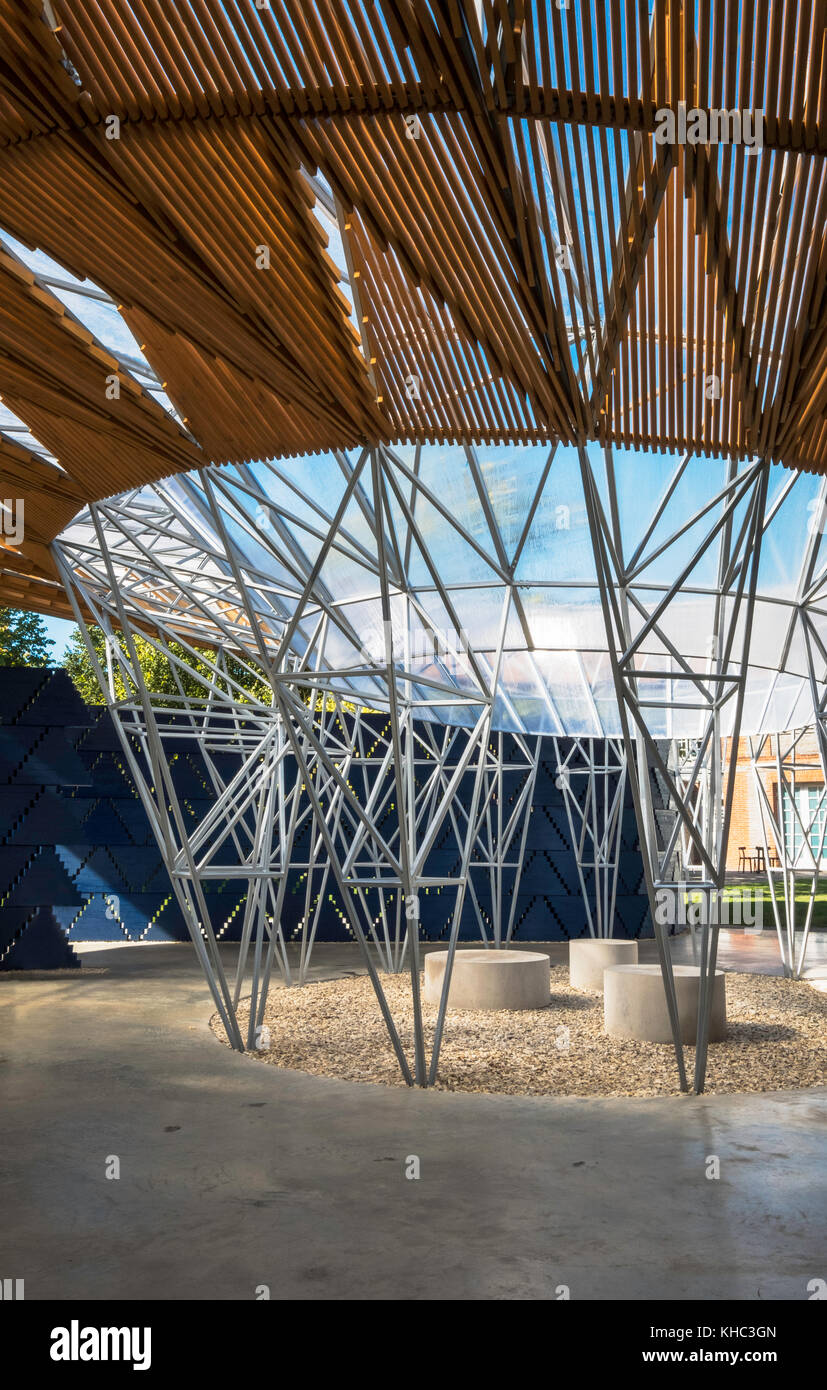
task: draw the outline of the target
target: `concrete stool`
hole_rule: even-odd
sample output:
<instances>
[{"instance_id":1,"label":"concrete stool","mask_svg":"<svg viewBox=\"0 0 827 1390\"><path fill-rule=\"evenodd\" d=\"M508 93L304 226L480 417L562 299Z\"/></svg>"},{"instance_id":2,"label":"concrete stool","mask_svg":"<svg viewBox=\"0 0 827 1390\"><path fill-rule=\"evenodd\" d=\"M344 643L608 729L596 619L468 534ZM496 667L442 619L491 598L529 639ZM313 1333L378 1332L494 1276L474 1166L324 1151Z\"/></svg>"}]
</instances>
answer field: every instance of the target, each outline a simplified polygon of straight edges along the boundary
<instances>
[{"instance_id":1,"label":"concrete stool","mask_svg":"<svg viewBox=\"0 0 827 1390\"><path fill-rule=\"evenodd\" d=\"M448 1002L450 1008L476 1010L519 1010L545 1008L550 1003L550 961L546 953L531 953L519 950L491 949L457 950L454 960ZM435 1005L439 1003L448 955L447 950L425 954L424 1001Z\"/></svg>"},{"instance_id":2,"label":"concrete stool","mask_svg":"<svg viewBox=\"0 0 827 1390\"><path fill-rule=\"evenodd\" d=\"M606 969L604 977L604 1023L606 1032L612 1036L661 1043L672 1042L664 985L659 965L616 965ZM682 1042L694 1045L696 1037L700 976L699 966L673 965ZM722 1041L726 1034L726 1002L724 973L716 969L713 987L710 1021L710 1042Z\"/></svg>"},{"instance_id":3,"label":"concrete stool","mask_svg":"<svg viewBox=\"0 0 827 1390\"><path fill-rule=\"evenodd\" d=\"M607 967L618 964L636 964L638 959L638 940L603 938L584 938L569 941L569 973L571 986L582 991L602 993L604 988L603 973Z\"/></svg>"}]
</instances>

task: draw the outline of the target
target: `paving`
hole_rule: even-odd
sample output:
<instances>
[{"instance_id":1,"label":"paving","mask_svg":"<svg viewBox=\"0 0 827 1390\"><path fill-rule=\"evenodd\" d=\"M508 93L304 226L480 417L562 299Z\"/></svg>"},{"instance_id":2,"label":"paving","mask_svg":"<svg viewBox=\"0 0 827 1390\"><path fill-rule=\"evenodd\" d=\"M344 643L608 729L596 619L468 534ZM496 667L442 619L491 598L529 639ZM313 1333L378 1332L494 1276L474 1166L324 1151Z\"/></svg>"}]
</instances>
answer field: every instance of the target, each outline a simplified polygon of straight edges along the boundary
<instances>
[{"instance_id":1,"label":"paving","mask_svg":"<svg viewBox=\"0 0 827 1390\"><path fill-rule=\"evenodd\" d=\"M266 1284L273 1299L526 1299L687 1298L806 1299L808 1282L824 1276L827 1093L823 1090L637 1100L494 1096L417 1091L332 1080L269 1067L220 1045L209 1031L210 999L190 947L177 945L83 946L84 970L49 976L0 978L0 1095L4 1217L0 1234L0 1274L24 1280L27 1299L255 1299ZM316 979L360 969L356 947L321 944L313 961ZM721 958L729 966L765 949L762 937L743 944L722 933ZM230 968L236 950L222 948ZM690 947L681 937L675 958Z\"/></svg>"}]
</instances>

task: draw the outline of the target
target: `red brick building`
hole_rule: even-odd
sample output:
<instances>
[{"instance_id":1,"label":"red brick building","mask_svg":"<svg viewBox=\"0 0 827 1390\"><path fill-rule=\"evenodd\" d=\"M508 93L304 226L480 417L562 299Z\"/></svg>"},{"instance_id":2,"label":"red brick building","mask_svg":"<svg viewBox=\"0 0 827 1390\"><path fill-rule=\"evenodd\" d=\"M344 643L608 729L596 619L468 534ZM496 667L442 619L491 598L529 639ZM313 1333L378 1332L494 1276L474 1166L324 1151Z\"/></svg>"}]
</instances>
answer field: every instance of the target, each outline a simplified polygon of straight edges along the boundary
<instances>
[{"instance_id":1,"label":"red brick building","mask_svg":"<svg viewBox=\"0 0 827 1390\"><path fill-rule=\"evenodd\" d=\"M764 843L759 792L756 787L750 751L750 739L741 739L739 745L732 814L726 861L728 870L763 868L761 860ZM814 729L808 729L795 744L795 800L802 820L806 826L820 805L824 783ZM760 748L758 774L777 822L779 815L779 781L777 757L779 741L786 781L792 781L790 749L795 736L791 733L766 738ZM800 838L800 830L795 816L788 804L785 809L789 834ZM772 852L773 846L770 828L767 824L768 845ZM754 747L759 748L759 741L753 738ZM825 807L817 813L823 817ZM814 842L821 843L817 835Z\"/></svg>"}]
</instances>

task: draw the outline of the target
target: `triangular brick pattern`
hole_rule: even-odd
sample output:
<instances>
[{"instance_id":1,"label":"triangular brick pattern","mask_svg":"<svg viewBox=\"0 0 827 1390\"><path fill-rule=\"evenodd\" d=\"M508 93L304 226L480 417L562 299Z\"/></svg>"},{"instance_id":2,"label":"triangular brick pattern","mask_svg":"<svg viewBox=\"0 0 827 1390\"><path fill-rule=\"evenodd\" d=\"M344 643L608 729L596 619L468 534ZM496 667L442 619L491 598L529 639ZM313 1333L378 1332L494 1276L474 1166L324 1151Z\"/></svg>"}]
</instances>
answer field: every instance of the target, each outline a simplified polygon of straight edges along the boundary
<instances>
[{"instance_id":1,"label":"triangular brick pattern","mask_svg":"<svg viewBox=\"0 0 827 1390\"><path fill-rule=\"evenodd\" d=\"M83 705L64 671L6 668L0 681L0 968L32 968L38 952L57 963L64 946L70 957L72 941L189 941L188 932L107 710ZM567 940L587 930L553 746L550 739L539 764L514 921L517 940ZM629 799L624 811L615 930L621 935L651 934L634 813ZM196 825L211 803L209 776L190 740L168 748L171 769L186 816ZM218 879L205 883L217 932L222 940L239 939L245 895L244 882ZM316 940L352 940L350 925L330 874L323 891ZM428 891L421 906L421 931L424 939L442 940L450 929L454 889ZM282 923L288 940L298 937L306 904L306 874L295 870L288 879ZM426 871L435 876L457 872L456 845L447 826L435 843ZM491 894L487 868L476 862L471 870L481 912L491 914ZM477 940L480 926L467 899L460 936ZM516 772L504 778L503 798L514 805L524 776ZM367 795L367 774L355 767L350 782L360 799ZM309 822L297 835L293 856L303 858L310 839ZM387 715L363 716L375 725L377 740L387 735ZM505 874L505 911L510 911L514 872ZM49 951L45 918L53 923L54 940ZM394 822L394 812L385 812L385 830ZM395 910L392 893L387 893L386 910ZM514 754L505 743L504 760Z\"/></svg>"},{"instance_id":2,"label":"triangular brick pattern","mask_svg":"<svg viewBox=\"0 0 827 1390\"><path fill-rule=\"evenodd\" d=\"M84 898L58 852L55 841L67 835L79 838L81 833L67 789L87 782L88 774L74 747L74 734L89 718L67 675L46 669L4 668L0 677L0 971L76 968L81 964L70 944L60 913L75 914L84 907Z\"/></svg>"},{"instance_id":3,"label":"triangular brick pattern","mask_svg":"<svg viewBox=\"0 0 827 1390\"><path fill-rule=\"evenodd\" d=\"M71 969L79 967L81 963L53 911L46 906L20 909L7 908L0 910L0 971Z\"/></svg>"}]
</instances>

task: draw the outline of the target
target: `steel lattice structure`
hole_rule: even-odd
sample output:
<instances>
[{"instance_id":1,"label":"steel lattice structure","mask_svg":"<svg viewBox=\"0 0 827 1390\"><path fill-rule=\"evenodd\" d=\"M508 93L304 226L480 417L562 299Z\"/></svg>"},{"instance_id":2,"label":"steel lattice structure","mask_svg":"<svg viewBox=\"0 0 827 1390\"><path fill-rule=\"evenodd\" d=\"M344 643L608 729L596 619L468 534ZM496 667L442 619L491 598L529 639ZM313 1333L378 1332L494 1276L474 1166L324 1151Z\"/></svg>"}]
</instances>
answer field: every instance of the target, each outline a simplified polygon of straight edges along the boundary
<instances>
[{"instance_id":1,"label":"steel lattice structure","mask_svg":"<svg viewBox=\"0 0 827 1390\"><path fill-rule=\"evenodd\" d=\"M573 846L589 934L594 937L609 937L613 936L614 914L622 836L624 800L626 783L626 753L622 740L606 740L601 754L595 751L594 740L575 740L567 752L562 752L555 738L558 786L563 790L571 841Z\"/></svg>"},{"instance_id":2,"label":"steel lattice structure","mask_svg":"<svg viewBox=\"0 0 827 1390\"><path fill-rule=\"evenodd\" d=\"M410 612L406 613L402 670L394 654L393 584L386 545L393 532L387 490L388 460L377 450L350 465L340 458L346 480L342 497L317 556L275 594L268 575L266 597L243 574L228 537L229 518L218 502L217 479L200 474L204 503L195 524L199 533L212 524L219 548L193 554L192 537L170 532L185 515L179 498L156 488L152 506L145 495L91 509L89 543L63 545L58 558L80 622L89 609L106 635L108 659L120 661L135 696L116 700L112 677L99 674L176 887L183 897L193 935L231 1042L242 1045L234 1012L251 935L255 940L253 993L247 1042L250 1046L261 1018L274 951L288 967L279 925L280 898L303 791L325 854L324 876L331 870L361 946L405 1078L423 1084L435 1078L450 976L449 970L428 1066L419 1000L418 916L421 895L433 888L454 888L457 896L450 942L452 960L468 884L483 934L486 928L471 880L471 857L489 876L496 911L490 934L499 941L503 873L521 865L506 858L527 817L536 762L523 744L524 784L512 813L503 821L502 778L510 769L488 739L510 600L505 598L495 663L469 650L439 653L436 672L412 672ZM269 709L252 700L213 661L204 699L180 696L185 713L207 753L214 754L223 718L231 752L241 743L242 766L221 784L216 771L216 803L203 824L187 835L162 756L165 718L143 678L132 637L139 617L137 587L153 604L150 627L177 641L201 640L218 606L220 639L261 671L273 694ZM330 666L336 640L356 635L332 605L322 578L325 558L343 545L339 527L360 486L361 515L377 516L373 570L378 583L379 651L359 650L345 671ZM213 858L231 838L249 887L235 993L230 1000L203 891L203 879L213 869L227 875L226 858ZM330 702L341 711L341 700L366 680L390 717L391 735L377 754L364 801L355 794L351 783L355 730L345 749L331 737ZM385 935L384 965L398 968L407 948L416 1017L413 1073L403 1052L351 891L364 909L368 892L378 892ZM454 829L458 869L441 879L427 873L428 858L445 821ZM407 931L391 942L385 926L389 891L404 908ZM398 816L394 835L385 835L379 827L391 792ZM137 735L159 797L141 774L131 742ZM282 763L289 746L299 773L292 786L285 789ZM180 585L189 607L189 619L171 602L171 585ZM316 869L316 843L307 873ZM309 958L303 942L301 973Z\"/></svg>"},{"instance_id":3,"label":"steel lattice structure","mask_svg":"<svg viewBox=\"0 0 827 1390\"><path fill-rule=\"evenodd\" d=\"M810 755L801 747L810 730L800 729L750 739L750 752L761 821L765 867L784 974L790 978L801 978L824 855L827 826L824 811L827 789L822 780L817 803L803 815L797 803L796 793L802 773L807 777L816 769L824 779L824 765L821 757ZM771 802L760 774L760 762L769 758L776 775L776 804ZM798 935L796 917L796 888L800 879L808 885L803 927ZM780 912L775 886L779 880L784 889Z\"/></svg>"},{"instance_id":4,"label":"steel lattice structure","mask_svg":"<svg viewBox=\"0 0 827 1390\"><path fill-rule=\"evenodd\" d=\"M774 719L791 725L824 697L827 615L818 602L827 564L818 523L825 485L757 462L721 465L713 487L708 462L686 458L652 463L649 482L639 470L634 498L622 487L623 456L557 450L483 462L469 446L449 458L417 447L408 458L385 447L318 459L199 471L98 504L66 531L55 553L79 614L92 613L117 643L116 628L161 633L196 653L206 641L260 673L271 696L267 707L233 704L234 718L270 720L273 768L288 746L301 775L304 801L289 786L279 790L280 849L289 856L291 816L313 818L313 849L307 864L309 905L314 875L333 877L386 1008L375 968L409 968L416 1002L419 983L417 912L428 889L457 892L450 946L453 951L464 897L471 894L483 939L510 942L513 923L502 920L503 873L521 871L521 835L530 801L533 736L550 729L557 735L615 739L613 773L630 777L668 998L672 971L660 913L664 894L676 892L670 867L681 835L693 848L707 902L701 946L703 979L712 978L737 743ZM619 804L616 790L593 824L600 891L597 930L610 932ZM359 727L341 732L345 708L386 710L389 729L358 797L351 786ZM502 823L500 734L510 728L520 735L525 782L513 816ZM284 958L273 899L267 912L256 889L244 930L266 965ZM429 1064L419 1011L412 1068L387 1017L404 1076L422 1082L435 1077L444 1016L443 1006ZM651 799L650 768L656 768L677 812L670 836L659 836ZM457 868L441 878L427 874L428 856L444 827L452 832ZM662 741L679 736L692 741L692 767L678 772ZM487 925L473 883L487 872L498 911ZM809 538L802 560L779 543L796 517ZM703 1088L706 1016L701 1010L694 1087ZM773 629L754 638L757 613L772 613ZM391 799L398 818L390 838L382 826ZM696 790L706 785L709 813L699 817ZM212 681L232 696L223 662ZM555 579L554 538L565 550ZM583 867L585 840L571 823ZM308 479L324 480L324 491L308 490ZM694 489L699 505L690 513L685 502ZM641 514L647 487L656 502ZM539 631L558 645L538 646ZM683 1050L675 1041L683 1081Z\"/></svg>"},{"instance_id":5,"label":"steel lattice structure","mask_svg":"<svg viewBox=\"0 0 827 1390\"><path fill-rule=\"evenodd\" d=\"M411 673L419 711L441 721L473 726L473 712L489 682L502 644L493 726L530 736L540 733L599 738L621 736L585 491L575 450L505 449L483 459L472 449L441 450L380 451L387 524L385 555L395 660ZM174 629L187 640L235 649L267 670L287 628L293 655L331 695L369 707L386 707L381 567L376 552L368 451L205 470L113 498L95 509L125 603L151 627L174 613ZM758 468L693 458L658 459L616 454L611 486L602 452L589 451L603 511L631 542L624 579L635 624L649 605L664 604L659 623L640 632L635 658L662 687L647 719L654 738L694 739L703 725L686 692L709 667L716 614L725 592L736 594L744 572L734 561L719 576L714 557L729 514L744 545L743 507ZM827 647L824 618L823 483L776 467L770 471L760 530L763 556L755 599L757 617L746 674L743 734L804 726L824 690L819 664ZM106 575L94 526L81 515L60 543L97 583ZM697 551L695 569L678 594L674 582ZM721 735L731 732L731 701L722 702Z\"/></svg>"},{"instance_id":6,"label":"steel lattice structure","mask_svg":"<svg viewBox=\"0 0 827 1390\"><path fill-rule=\"evenodd\" d=\"M410 968L416 1016L413 1069L387 1016L405 1078L436 1076L445 996L428 1063L420 1010L415 915L437 834L452 835L457 855L439 885L457 896L450 946L467 896L485 939L510 941L505 883L518 872L537 735L621 741L654 914L676 849L694 861L707 902L702 974L711 979L737 741L816 723L824 761L827 634L822 480L827 463L827 98L823 81L827 19L821 0L779 5L766 0L582 0L563 6L540 0L265 0L182 0L171 8L139 0L0 0L0 461L3 489L27 515L24 538L3 548L0 593L4 601L100 622L110 669L99 672L233 1043L239 987L223 979L204 885L223 858L248 885L242 957L253 951L252 1038L274 962L289 970L277 913L297 826L310 829L301 978L307 973L317 885L334 877L386 1011L376 965ZM164 744L187 727L209 760L217 808L199 831L165 797ZM134 645L140 633L171 654L181 685L178 716L143 683ZM599 930L610 929L615 819L599 829L591 805ZM513 734L526 777L512 817L504 818L498 739ZM387 746L363 759L359 710L387 713ZM664 838L651 798L651 767L671 794L675 817ZM709 994L703 990L693 1084L703 1088ZM680 770L662 747L676 740L696 751ZM668 999L674 1002L665 932L658 929ZM380 816L390 797L397 820L392 834ZM489 921L477 887L488 874Z\"/></svg>"}]
</instances>

